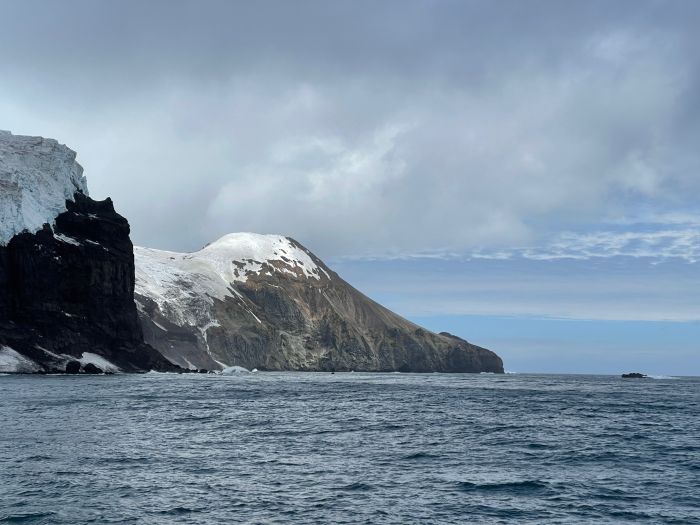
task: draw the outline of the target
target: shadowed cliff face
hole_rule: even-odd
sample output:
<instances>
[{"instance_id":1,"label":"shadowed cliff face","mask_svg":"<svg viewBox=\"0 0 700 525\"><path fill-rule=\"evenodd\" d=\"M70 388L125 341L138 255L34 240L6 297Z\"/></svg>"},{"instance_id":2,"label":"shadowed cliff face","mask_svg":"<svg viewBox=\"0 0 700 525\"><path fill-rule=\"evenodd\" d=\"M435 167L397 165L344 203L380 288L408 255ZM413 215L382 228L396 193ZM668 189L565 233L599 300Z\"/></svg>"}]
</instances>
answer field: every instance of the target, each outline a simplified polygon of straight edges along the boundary
<instances>
[{"instance_id":1,"label":"shadowed cliff face","mask_svg":"<svg viewBox=\"0 0 700 525\"><path fill-rule=\"evenodd\" d=\"M164 266L181 264L170 276L159 266L157 270L162 284L164 275L172 281L172 289L153 289L138 282L135 295L146 340L172 361L184 367L213 368L236 365L263 370L447 372L503 372L503 363L496 354L451 335L432 333L404 319L371 300L345 282L296 241L286 239L293 247L308 254L318 271L310 272L308 259L302 272L300 266L282 256L279 260L263 261L243 260L255 271L248 271L244 279L226 282L230 291L227 295L213 298L206 295L204 285L218 276L202 272L201 261L205 261L211 246L194 254L172 254L137 248L137 276L142 276L145 268L154 273L153 259L158 258ZM241 269L242 261L218 258L217 271L228 272L223 263Z\"/></svg>"},{"instance_id":2,"label":"shadowed cliff face","mask_svg":"<svg viewBox=\"0 0 700 525\"><path fill-rule=\"evenodd\" d=\"M80 193L76 193L73 201L66 201L67 210L56 218L53 230L48 225L34 234L22 233L14 236L6 246L0 246L0 344L31 360L27 371L62 371L71 357L80 358L84 352L101 356L125 371L166 370L175 368L156 351L144 342L133 300L134 278L133 248L129 236L128 221L115 212L111 200L97 202Z\"/></svg>"}]
</instances>

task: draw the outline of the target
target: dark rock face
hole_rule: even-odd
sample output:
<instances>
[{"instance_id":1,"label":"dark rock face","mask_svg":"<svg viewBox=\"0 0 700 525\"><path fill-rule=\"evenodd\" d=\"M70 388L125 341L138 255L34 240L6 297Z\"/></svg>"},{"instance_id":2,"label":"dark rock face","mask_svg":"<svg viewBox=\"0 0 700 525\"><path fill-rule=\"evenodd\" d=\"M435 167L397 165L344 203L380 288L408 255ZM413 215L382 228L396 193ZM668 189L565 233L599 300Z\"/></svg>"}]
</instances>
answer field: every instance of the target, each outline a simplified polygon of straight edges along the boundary
<instances>
[{"instance_id":1,"label":"dark rock face","mask_svg":"<svg viewBox=\"0 0 700 525\"><path fill-rule=\"evenodd\" d=\"M87 363L83 368L83 372L86 374L102 374L104 371L92 363Z\"/></svg>"},{"instance_id":2,"label":"dark rock face","mask_svg":"<svg viewBox=\"0 0 700 525\"><path fill-rule=\"evenodd\" d=\"M276 271L266 262L258 272L249 275L246 282L232 282L229 287L236 292L222 300L214 299L209 316L197 325L177 323L167 303L161 308L152 298L140 293L137 286L136 298L146 341L182 367L220 369L224 365L263 370L332 371L475 372L503 373L502 359L494 353L447 333L438 334L425 330L376 303L352 287L296 241L290 240L295 246L305 251L323 271L321 279L310 279L300 275ZM177 286L188 288L191 298L199 293L192 280L182 277ZM188 309L201 309L207 302L199 301Z\"/></svg>"},{"instance_id":3,"label":"dark rock face","mask_svg":"<svg viewBox=\"0 0 700 525\"><path fill-rule=\"evenodd\" d=\"M72 360L67 363L65 369L65 373L70 374L77 374L80 372L81 366L81 362Z\"/></svg>"},{"instance_id":4,"label":"dark rock face","mask_svg":"<svg viewBox=\"0 0 700 525\"><path fill-rule=\"evenodd\" d=\"M633 372L629 373L623 373L620 377L625 378L640 379L647 378L648 376L642 373L636 372Z\"/></svg>"},{"instance_id":5,"label":"dark rock face","mask_svg":"<svg viewBox=\"0 0 700 525\"><path fill-rule=\"evenodd\" d=\"M14 236L6 246L0 246L0 344L9 347L35 363L45 371L60 369L75 374L75 364L69 357L80 358L84 352L100 355L124 371L171 370L176 368L155 350L144 342L133 299L134 279L133 247L129 237L128 221L115 212L111 199L98 202L78 192L73 201L67 201L67 211L57 217L54 230L48 224L35 234L23 233Z\"/></svg>"}]
</instances>

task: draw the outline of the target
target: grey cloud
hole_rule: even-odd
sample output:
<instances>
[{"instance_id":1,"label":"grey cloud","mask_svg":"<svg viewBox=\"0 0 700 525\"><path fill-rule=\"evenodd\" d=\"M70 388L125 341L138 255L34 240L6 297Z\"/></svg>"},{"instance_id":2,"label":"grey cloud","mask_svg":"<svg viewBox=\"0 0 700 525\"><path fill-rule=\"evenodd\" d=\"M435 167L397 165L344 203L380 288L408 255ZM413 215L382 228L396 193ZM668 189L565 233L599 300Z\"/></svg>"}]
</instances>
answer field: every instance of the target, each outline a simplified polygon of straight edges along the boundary
<instances>
[{"instance_id":1,"label":"grey cloud","mask_svg":"<svg viewBox=\"0 0 700 525\"><path fill-rule=\"evenodd\" d=\"M54 136L79 151L93 195L111 195L131 221L137 243L180 250L194 249L226 232L243 230L288 233L323 255L393 254L431 250L469 251L475 248L535 244L556 231L625 216L643 203L660 212L674 206L692 207L692 191L700 189L695 145L700 137L697 96L698 70L696 24L700 10L696 2L447 2L168 2L40 1L0 1L4 15L0 25L0 126L19 132Z\"/></svg>"}]
</instances>

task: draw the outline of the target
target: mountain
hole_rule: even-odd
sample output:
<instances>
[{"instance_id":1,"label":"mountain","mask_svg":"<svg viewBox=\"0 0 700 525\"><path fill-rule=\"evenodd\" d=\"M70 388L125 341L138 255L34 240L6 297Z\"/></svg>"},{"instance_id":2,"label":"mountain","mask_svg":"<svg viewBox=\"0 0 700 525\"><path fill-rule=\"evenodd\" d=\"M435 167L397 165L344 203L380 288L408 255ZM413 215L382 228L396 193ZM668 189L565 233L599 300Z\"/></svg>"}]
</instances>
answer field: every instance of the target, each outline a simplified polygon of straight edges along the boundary
<instances>
[{"instance_id":1,"label":"mountain","mask_svg":"<svg viewBox=\"0 0 700 525\"><path fill-rule=\"evenodd\" d=\"M431 333L393 313L355 290L302 245L290 238L275 235L229 234L199 251L185 254L132 247L128 221L116 212L111 200L95 201L89 197L86 179L73 151L52 139L18 136L0 130L0 372L138 372L150 370L221 369L232 365L265 370L326 370L446 372L503 372L502 361L496 354L451 335Z\"/></svg>"},{"instance_id":2,"label":"mountain","mask_svg":"<svg viewBox=\"0 0 700 525\"><path fill-rule=\"evenodd\" d=\"M230 234L194 253L178 253L135 247L136 275L135 297L146 341L174 363L186 368L221 369L229 365L264 370L450 372L503 372L503 363L496 354L447 333L435 334L414 324L383 307L353 288L298 242L282 235Z\"/></svg>"},{"instance_id":3,"label":"mountain","mask_svg":"<svg viewBox=\"0 0 700 525\"><path fill-rule=\"evenodd\" d=\"M115 212L111 199L99 202L90 198L82 167L75 161L76 153L52 139L18 136L0 130L0 372L60 372L68 370L94 372L169 370L178 369L144 341L133 298L134 278L133 249L128 221Z\"/></svg>"}]
</instances>

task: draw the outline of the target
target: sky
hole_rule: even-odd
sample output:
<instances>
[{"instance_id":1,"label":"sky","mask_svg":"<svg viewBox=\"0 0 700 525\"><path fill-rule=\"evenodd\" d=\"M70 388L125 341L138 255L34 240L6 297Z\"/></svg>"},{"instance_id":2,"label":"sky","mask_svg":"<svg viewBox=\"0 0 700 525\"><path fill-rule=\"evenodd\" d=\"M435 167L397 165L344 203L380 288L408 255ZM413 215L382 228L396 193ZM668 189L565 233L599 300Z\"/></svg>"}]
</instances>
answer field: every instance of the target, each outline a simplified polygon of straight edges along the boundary
<instances>
[{"instance_id":1,"label":"sky","mask_svg":"<svg viewBox=\"0 0 700 525\"><path fill-rule=\"evenodd\" d=\"M496 351L514 372L618 373L637 369L659 375L700 375L700 229L700 3L693 0L575 1L571 0L485 1L216 1L0 0L0 129L55 138L76 150L94 198L112 197L118 210L129 219L135 244L188 252L233 231L286 234L300 241L360 290L401 314L436 331L447 330Z\"/></svg>"}]
</instances>

